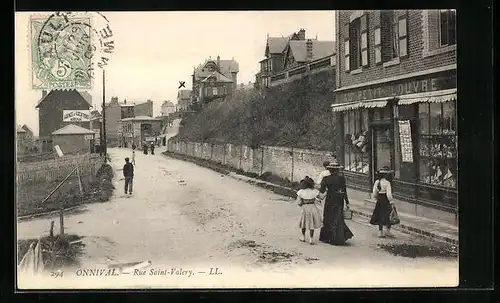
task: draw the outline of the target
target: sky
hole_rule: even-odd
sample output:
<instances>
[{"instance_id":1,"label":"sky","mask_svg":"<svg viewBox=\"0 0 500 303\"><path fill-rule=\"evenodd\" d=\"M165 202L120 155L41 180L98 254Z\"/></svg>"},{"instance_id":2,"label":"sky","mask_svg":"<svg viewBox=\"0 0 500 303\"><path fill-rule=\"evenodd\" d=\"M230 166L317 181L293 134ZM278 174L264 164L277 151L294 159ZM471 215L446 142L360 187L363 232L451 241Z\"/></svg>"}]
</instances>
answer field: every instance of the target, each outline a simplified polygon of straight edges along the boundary
<instances>
[{"instance_id":1,"label":"sky","mask_svg":"<svg viewBox=\"0 0 500 303\"><path fill-rule=\"evenodd\" d=\"M267 35L272 36L287 36L304 27L307 39L316 37L320 40L334 41L334 11L252 11L214 12L104 12L113 33L115 48L106 67L106 87L105 94L107 103L113 95L121 101L125 100L140 103L149 99L154 102L154 116L159 115L161 105L166 99L176 103L179 81L184 81L187 89L191 88L191 75L194 68L210 57L214 59L219 55L222 60L235 59L239 64L238 83L254 82L256 74L260 68L258 63L264 56ZM38 131L38 111L34 108L41 97L41 91L32 89L31 85L29 28L30 12L17 12L15 16L16 27L15 58L15 94L16 124L27 124L37 135ZM102 86L102 73L96 74L92 89L93 103L100 111L103 97Z\"/></svg>"}]
</instances>

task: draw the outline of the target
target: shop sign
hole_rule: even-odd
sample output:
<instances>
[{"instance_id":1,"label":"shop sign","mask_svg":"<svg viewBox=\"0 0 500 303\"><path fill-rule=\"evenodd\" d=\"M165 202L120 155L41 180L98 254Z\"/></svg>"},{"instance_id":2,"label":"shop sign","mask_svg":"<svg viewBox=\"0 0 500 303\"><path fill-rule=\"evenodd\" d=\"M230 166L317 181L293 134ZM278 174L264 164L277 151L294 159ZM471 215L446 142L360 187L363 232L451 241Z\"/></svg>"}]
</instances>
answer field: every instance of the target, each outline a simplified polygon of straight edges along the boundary
<instances>
[{"instance_id":1,"label":"shop sign","mask_svg":"<svg viewBox=\"0 0 500 303\"><path fill-rule=\"evenodd\" d=\"M408 120L400 120L398 121L399 129L400 141L402 158L402 162L406 162L413 163L413 148L411 134L411 130L410 121Z\"/></svg>"},{"instance_id":2,"label":"shop sign","mask_svg":"<svg viewBox=\"0 0 500 303\"><path fill-rule=\"evenodd\" d=\"M94 135L85 135L84 138L86 140L90 140L94 138Z\"/></svg>"},{"instance_id":3,"label":"shop sign","mask_svg":"<svg viewBox=\"0 0 500 303\"><path fill-rule=\"evenodd\" d=\"M387 98L410 94L442 90L456 88L456 76L440 77L418 79L410 79L364 88L357 90L353 90L349 92L340 92L336 93L336 103L344 103L367 100L382 98Z\"/></svg>"},{"instance_id":4,"label":"shop sign","mask_svg":"<svg viewBox=\"0 0 500 303\"><path fill-rule=\"evenodd\" d=\"M63 122L86 122L90 121L90 110L63 110Z\"/></svg>"}]
</instances>

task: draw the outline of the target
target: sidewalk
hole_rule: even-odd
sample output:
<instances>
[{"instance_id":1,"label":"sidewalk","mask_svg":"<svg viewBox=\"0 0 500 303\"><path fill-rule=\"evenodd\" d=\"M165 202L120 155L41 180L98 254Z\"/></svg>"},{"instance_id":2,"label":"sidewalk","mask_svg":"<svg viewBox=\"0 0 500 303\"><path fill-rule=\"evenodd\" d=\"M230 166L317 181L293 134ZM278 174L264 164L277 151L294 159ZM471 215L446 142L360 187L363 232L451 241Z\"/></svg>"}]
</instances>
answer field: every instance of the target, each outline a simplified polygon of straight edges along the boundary
<instances>
[{"instance_id":1,"label":"sidewalk","mask_svg":"<svg viewBox=\"0 0 500 303\"><path fill-rule=\"evenodd\" d=\"M414 234L437 241L453 245L458 247L459 243L458 238L458 227L451 225L404 213L399 212L401 223L392 227L396 230L407 233ZM370 218L375 204L366 201L367 193L348 188L350 207L354 214L364 218L368 221ZM295 191L291 189L268 182L241 175L231 172L228 176L271 190L275 193L291 197L295 197Z\"/></svg>"}]
</instances>

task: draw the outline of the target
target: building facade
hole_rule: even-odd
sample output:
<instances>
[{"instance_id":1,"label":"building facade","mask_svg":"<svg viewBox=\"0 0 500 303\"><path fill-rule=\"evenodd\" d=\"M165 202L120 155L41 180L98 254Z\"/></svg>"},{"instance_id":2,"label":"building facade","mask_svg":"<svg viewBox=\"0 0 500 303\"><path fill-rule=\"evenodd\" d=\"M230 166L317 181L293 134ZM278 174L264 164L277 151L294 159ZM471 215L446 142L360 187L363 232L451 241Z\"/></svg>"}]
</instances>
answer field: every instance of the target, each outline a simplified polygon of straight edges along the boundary
<instances>
[{"instance_id":1,"label":"building facade","mask_svg":"<svg viewBox=\"0 0 500 303\"><path fill-rule=\"evenodd\" d=\"M180 90L178 91L177 100L177 104L176 111L182 112L188 110L193 101L192 98L192 91L190 90Z\"/></svg>"},{"instance_id":2,"label":"building facade","mask_svg":"<svg viewBox=\"0 0 500 303\"><path fill-rule=\"evenodd\" d=\"M206 103L218 98L221 98L232 94L237 89L237 77L239 70L239 64L234 60L221 60L218 55L216 60L211 59L210 58L193 70L192 81L193 85L192 90L192 102Z\"/></svg>"},{"instance_id":3,"label":"building facade","mask_svg":"<svg viewBox=\"0 0 500 303\"><path fill-rule=\"evenodd\" d=\"M134 116L146 116L153 117L153 101L151 100L147 100L146 102L140 103L134 103Z\"/></svg>"},{"instance_id":4,"label":"building facade","mask_svg":"<svg viewBox=\"0 0 500 303\"><path fill-rule=\"evenodd\" d=\"M118 133L120 142L120 146L125 147L130 147L134 144L138 147L142 146L145 141L154 141L154 139L160 136L162 131L162 121L163 120L147 116L138 116L136 117L126 118L119 121Z\"/></svg>"},{"instance_id":5,"label":"building facade","mask_svg":"<svg viewBox=\"0 0 500 303\"><path fill-rule=\"evenodd\" d=\"M118 143L118 125L120 120L134 116L134 104L126 101L125 99L123 103L119 102L117 97L112 97L110 102L106 104L105 109L106 140L111 146Z\"/></svg>"},{"instance_id":6,"label":"building facade","mask_svg":"<svg viewBox=\"0 0 500 303\"><path fill-rule=\"evenodd\" d=\"M340 122L342 135L341 154L348 183L360 189L370 190L375 178L375 170L383 166L389 166L395 171L394 190L396 197L404 201L451 213L457 213L458 159L456 72L456 39L455 10L378 10L368 11L353 10L349 11L336 11L338 34L335 101L332 107L335 118Z\"/></svg>"},{"instance_id":7,"label":"building facade","mask_svg":"<svg viewBox=\"0 0 500 303\"><path fill-rule=\"evenodd\" d=\"M74 154L91 153L95 144L95 132L73 124L69 124L62 128L51 133L54 149L57 144L63 153L64 154Z\"/></svg>"},{"instance_id":8,"label":"building facade","mask_svg":"<svg viewBox=\"0 0 500 303\"><path fill-rule=\"evenodd\" d=\"M51 133L58 129L70 124L74 124L88 129L90 126L90 109L92 105L91 96L87 93L74 90L55 90L48 92L42 90L42 97L36 106L39 113L39 138L41 142L42 151L51 151L53 146L52 142Z\"/></svg>"},{"instance_id":9,"label":"building facade","mask_svg":"<svg viewBox=\"0 0 500 303\"><path fill-rule=\"evenodd\" d=\"M262 88L274 86L301 78L304 75L330 69L335 65L335 54L336 49L334 41L321 41L316 38L312 39L306 39L306 34L304 29L300 29L297 33L293 33L287 37L268 37L266 42L265 53L265 58L259 62L261 69L256 75L255 87Z\"/></svg>"},{"instance_id":10,"label":"building facade","mask_svg":"<svg viewBox=\"0 0 500 303\"><path fill-rule=\"evenodd\" d=\"M164 101L164 102L161 107L161 116L168 116L176 111L176 106L170 101Z\"/></svg>"}]
</instances>

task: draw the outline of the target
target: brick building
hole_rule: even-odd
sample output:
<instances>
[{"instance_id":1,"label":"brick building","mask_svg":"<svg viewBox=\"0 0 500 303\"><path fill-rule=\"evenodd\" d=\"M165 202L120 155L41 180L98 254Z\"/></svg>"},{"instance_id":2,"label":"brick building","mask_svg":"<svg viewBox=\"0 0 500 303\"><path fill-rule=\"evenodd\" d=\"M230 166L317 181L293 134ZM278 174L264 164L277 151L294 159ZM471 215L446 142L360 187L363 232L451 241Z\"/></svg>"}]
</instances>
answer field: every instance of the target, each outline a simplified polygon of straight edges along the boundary
<instances>
[{"instance_id":1,"label":"brick building","mask_svg":"<svg viewBox=\"0 0 500 303\"><path fill-rule=\"evenodd\" d=\"M396 197L407 202L431 208L452 214L457 211L457 172L458 146L456 122L456 41L455 10L379 10L367 11L337 11L337 63L335 99L332 109L342 128L341 157L344 162L348 183L360 189L370 190L375 178L374 170L386 164L395 171L394 190Z\"/></svg>"},{"instance_id":2,"label":"brick building","mask_svg":"<svg viewBox=\"0 0 500 303\"><path fill-rule=\"evenodd\" d=\"M105 110L106 110L105 116L106 120L106 139L109 146L113 146L118 145L119 141L118 128L120 119L123 119L138 116L146 116L153 117L153 101L149 100L142 103L136 104L136 102L132 102L125 100L121 104L117 97L112 97L110 102L106 104Z\"/></svg>"},{"instance_id":3,"label":"brick building","mask_svg":"<svg viewBox=\"0 0 500 303\"><path fill-rule=\"evenodd\" d=\"M81 92L74 90L53 90L49 92L42 90L42 97L36 106L39 113L39 138L41 142L42 151L51 151L53 146L52 142L51 133L58 129L70 124L74 124L86 128L90 127L89 115L92 104L92 100L91 95L86 92ZM64 117L73 113L79 114L80 115L68 118Z\"/></svg>"}]
</instances>

